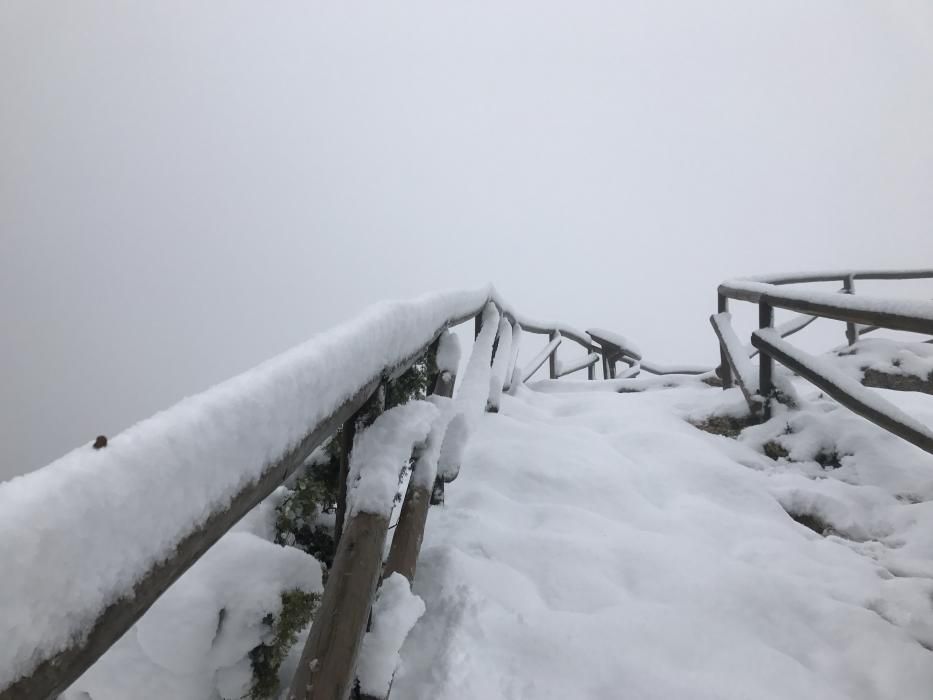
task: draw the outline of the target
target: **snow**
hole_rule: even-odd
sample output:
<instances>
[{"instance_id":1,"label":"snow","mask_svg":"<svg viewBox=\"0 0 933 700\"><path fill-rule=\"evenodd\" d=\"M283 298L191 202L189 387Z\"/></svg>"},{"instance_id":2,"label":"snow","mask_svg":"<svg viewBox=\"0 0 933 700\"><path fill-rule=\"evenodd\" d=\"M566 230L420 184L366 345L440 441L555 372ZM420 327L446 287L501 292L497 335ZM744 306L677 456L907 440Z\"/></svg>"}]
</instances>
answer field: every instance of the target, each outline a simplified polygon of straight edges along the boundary
<instances>
[{"instance_id":1,"label":"snow","mask_svg":"<svg viewBox=\"0 0 933 700\"><path fill-rule=\"evenodd\" d=\"M456 375L460 364L461 350L458 336L448 330L440 336L436 356L436 363L439 372L448 372L453 375Z\"/></svg>"},{"instance_id":2,"label":"snow","mask_svg":"<svg viewBox=\"0 0 933 700\"><path fill-rule=\"evenodd\" d=\"M712 322L720 337L720 342L724 344L728 355L738 378L749 395L758 394L758 377L749 360L748 352L733 330L731 313L723 312L710 317Z\"/></svg>"},{"instance_id":3,"label":"snow","mask_svg":"<svg viewBox=\"0 0 933 700\"><path fill-rule=\"evenodd\" d=\"M834 365L853 379L861 380L865 370L875 370L886 374L910 376L925 380L933 376L933 343L898 341L882 338L861 339L852 346L839 351L833 361Z\"/></svg>"},{"instance_id":4,"label":"snow","mask_svg":"<svg viewBox=\"0 0 933 700\"><path fill-rule=\"evenodd\" d=\"M590 353L581 359L567 363L558 362L557 375L559 377L565 376L576 372L580 370L591 366L599 362L601 356L597 353Z\"/></svg>"},{"instance_id":5,"label":"snow","mask_svg":"<svg viewBox=\"0 0 933 700\"><path fill-rule=\"evenodd\" d=\"M381 515L388 518L393 508L398 490L401 469L411 457L413 447L426 439L433 423L439 416L438 406L428 401L411 401L383 413L368 427L356 436L352 449L347 481L347 511L351 517L363 512Z\"/></svg>"},{"instance_id":6,"label":"snow","mask_svg":"<svg viewBox=\"0 0 933 700\"><path fill-rule=\"evenodd\" d=\"M499 405L506 374L511 357L512 335L511 324L506 318L502 318L499 323L498 336L498 343L491 371L488 403L492 410L497 410Z\"/></svg>"},{"instance_id":7,"label":"snow","mask_svg":"<svg viewBox=\"0 0 933 700\"><path fill-rule=\"evenodd\" d=\"M898 408L873 390L865 387L859 382L851 378L843 371L837 368L827 359L814 357L782 340L775 329L760 329L754 333L769 343L778 347L789 356L798 362L807 366L830 383L834 384L863 404L933 441L933 431Z\"/></svg>"},{"instance_id":8,"label":"snow","mask_svg":"<svg viewBox=\"0 0 933 700\"><path fill-rule=\"evenodd\" d=\"M469 316L493 293L489 287L472 291L431 294L412 301L379 303L358 317L201 394L191 397L111 438L107 447L96 451L86 444L36 472L0 484L0 560L17 575L0 578L0 688L26 673L42 659L62 649L91 624L104 607L122 595L157 562L171 555L177 543L261 474L265 466L281 457L315 425L389 366L413 354L451 319Z\"/></svg>"},{"instance_id":9,"label":"snow","mask_svg":"<svg viewBox=\"0 0 933 700\"><path fill-rule=\"evenodd\" d=\"M372 617L372 628L363 638L358 674L362 694L382 698L386 698L400 661L399 652L412 627L424 613L426 607L420 597L412 594L408 580L400 573L394 573L382 582L373 606Z\"/></svg>"},{"instance_id":10,"label":"snow","mask_svg":"<svg viewBox=\"0 0 933 700\"><path fill-rule=\"evenodd\" d=\"M812 462L771 461L761 453L761 434L736 441L697 430L684 420L689 414L744 404L737 388L724 392L693 380L672 388L636 394L596 393L545 394L524 389L503 399L500 414L484 414L465 452L461 477L446 493L446 506L430 510L413 591L425 601L426 610L403 645L392 694L412 700L515 697L558 698L718 699L927 700L933 683L933 614L929 601L933 591L933 458L798 384L807 410L826 414L810 435L791 433L786 437L806 443L833 424L849 456L840 470L824 470ZM838 532L823 537L791 519L786 510L812 508L834 520ZM765 432L782 434L796 413L773 417ZM933 402L910 410L933 421ZM800 415L798 426L811 424L812 415Z\"/></svg>"},{"instance_id":11,"label":"snow","mask_svg":"<svg viewBox=\"0 0 933 700\"><path fill-rule=\"evenodd\" d=\"M523 382L528 381L548 359L550 355L556 351L562 341L562 336L558 335L546 344L542 349L526 366L522 371L521 378Z\"/></svg>"},{"instance_id":12,"label":"snow","mask_svg":"<svg viewBox=\"0 0 933 700\"><path fill-rule=\"evenodd\" d=\"M503 387L503 391L512 391L514 386L521 383L521 369L517 364L522 342L523 331L520 324L514 324L512 332L512 346L510 359L506 370L505 381Z\"/></svg>"},{"instance_id":13,"label":"snow","mask_svg":"<svg viewBox=\"0 0 933 700\"><path fill-rule=\"evenodd\" d=\"M641 354L636 345L629 341L626 337L608 330L597 328L591 328L586 331L598 342L602 339L622 349L626 354L631 356L635 359L641 359Z\"/></svg>"},{"instance_id":14,"label":"snow","mask_svg":"<svg viewBox=\"0 0 933 700\"><path fill-rule=\"evenodd\" d=\"M415 487L430 490L434 484L437 473L438 463L448 426L453 416L454 404L452 400L446 397L431 395L428 400L438 407L439 412L433 423L423 446L418 452L411 479Z\"/></svg>"},{"instance_id":15,"label":"snow","mask_svg":"<svg viewBox=\"0 0 933 700\"><path fill-rule=\"evenodd\" d=\"M647 361L643 359L638 362L642 369L650 374L659 375L671 375L676 374L697 375L713 373L714 369L710 367L702 365L690 365L686 364L680 365L664 365Z\"/></svg>"},{"instance_id":16,"label":"snow","mask_svg":"<svg viewBox=\"0 0 933 700\"><path fill-rule=\"evenodd\" d=\"M464 413L459 413L452 418L447 425L439 455L437 466L437 474L446 482L450 482L457 478L462 461L462 457L467 443L470 437L470 421Z\"/></svg>"},{"instance_id":17,"label":"snow","mask_svg":"<svg viewBox=\"0 0 933 700\"><path fill-rule=\"evenodd\" d=\"M491 302L484 308L481 331L475 340L471 354L455 395L459 412L465 412L470 420L485 410L489 392L491 369L492 351L499 325L499 312Z\"/></svg>"},{"instance_id":18,"label":"snow","mask_svg":"<svg viewBox=\"0 0 933 700\"><path fill-rule=\"evenodd\" d=\"M138 623L65 693L62 700L80 700L85 692L94 700L124 700L131 697L141 700L212 700L222 698L239 698L248 694L253 679L249 651L264 641L270 631L263 618L280 613L282 592L297 589L310 593L322 593L321 566L314 558L295 548L278 546L240 528L222 538L151 607Z\"/></svg>"},{"instance_id":19,"label":"snow","mask_svg":"<svg viewBox=\"0 0 933 700\"><path fill-rule=\"evenodd\" d=\"M724 283L724 286L758 295L769 294L778 302L783 298L791 300L821 304L843 310L864 311L891 314L907 317L914 317L931 323L930 328L933 329L933 302L923 300L876 297L862 294L852 295L806 289L791 288L753 281L735 280Z\"/></svg>"}]
</instances>

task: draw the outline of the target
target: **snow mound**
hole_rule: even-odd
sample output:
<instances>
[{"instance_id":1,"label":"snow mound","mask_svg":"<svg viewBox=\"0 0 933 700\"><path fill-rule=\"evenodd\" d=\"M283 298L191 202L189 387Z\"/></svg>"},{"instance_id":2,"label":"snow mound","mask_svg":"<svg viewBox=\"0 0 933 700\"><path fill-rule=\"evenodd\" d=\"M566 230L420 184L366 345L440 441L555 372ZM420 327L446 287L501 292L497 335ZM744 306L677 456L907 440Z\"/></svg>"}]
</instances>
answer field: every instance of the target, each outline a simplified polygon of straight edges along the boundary
<instances>
[{"instance_id":1,"label":"snow mound","mask_svg":"<svg viewBox=\"0 0 933 700\"><path fill-rule=\"evenodd\" d=\"M735 440L698 431L684 417L744 403L737 389L724 392L695 382L638 394L598 392L547 394L524 390L503 399L500 413L483 416L465 450L461 475L442 508L431 509L414 588L427 608L404 644L392 694L416 700L523 697L554 698L722 699L927 700L933 683L933 571L933 458L843 409L819 404L818 393L798 385L808 410L833 415L836 434L827 438L849 455L835 471L811 462L774 461L761 453L761 441L783 433L790 416L776 417L756 435ZM813 510L836 525L823 536L791 516L791 510ZM802 434L799 454L809 454L823 438ZM933 407L909 409L921 421L933 419Z\"/></svg>"},{"instance_id":2,"label":"snow mound","mask_svg":"<svg viewBox=\"0 0 933 700\"><path fill-rule=\"evenodd\" d=\"M409 582L402 574L394 573L382 582L372 610L372 628L363 639L358 675L362 694L380 698L388 695L392 680L400 661L399 652L411 629L425 611L424 601L411 593Z\"/></svg>"}]
</instances>

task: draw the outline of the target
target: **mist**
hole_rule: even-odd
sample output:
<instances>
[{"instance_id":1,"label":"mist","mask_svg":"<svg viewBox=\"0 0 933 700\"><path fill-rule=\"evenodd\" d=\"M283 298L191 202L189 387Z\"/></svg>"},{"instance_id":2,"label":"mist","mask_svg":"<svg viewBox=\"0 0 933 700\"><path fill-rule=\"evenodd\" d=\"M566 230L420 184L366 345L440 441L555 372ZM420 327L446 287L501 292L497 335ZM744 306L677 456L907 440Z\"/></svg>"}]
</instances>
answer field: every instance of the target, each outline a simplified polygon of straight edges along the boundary
<instances>
[{"instance_id":1,"label":"mist","mask_svg":"<svg viewBox=\"0 0 933 700\"><path fill-rule=\"evenodd\" d=\"M505 298L528 315L624 332L654 361L714 364L719 354L709 323L718 282L730 277L787 270L930 266L933 248L933 6L925 2L414 2L394 3L246 2L12 2L0 4L0 479L28 472L102 433L109 435L333 326L375 301L492 282ZM933 297L930 284L907 290Z\"/></svg>"}]
</instances>

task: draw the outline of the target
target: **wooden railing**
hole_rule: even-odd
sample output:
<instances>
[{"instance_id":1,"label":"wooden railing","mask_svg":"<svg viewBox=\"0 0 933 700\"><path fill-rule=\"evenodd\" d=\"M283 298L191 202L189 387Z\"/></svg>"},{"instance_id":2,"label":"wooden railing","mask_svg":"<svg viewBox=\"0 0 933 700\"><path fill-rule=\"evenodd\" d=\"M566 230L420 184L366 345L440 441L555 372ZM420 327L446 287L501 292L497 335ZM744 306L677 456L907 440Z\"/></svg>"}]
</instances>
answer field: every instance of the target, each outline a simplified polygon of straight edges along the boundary
<instances>
[{"instance_id":1,"label":"wooden railing","mask_svg":"<svg viewBox=\"0 0 933 700\"><path fill-rule=\"evenodd\" d=\"M395 572L413 580L430 503L441 500L444 484L453 479L456 469L431 484L415 478L409 482L385 564L382 556L389 533L387 517L370 512L346 513L347 481L355 431L382 409L386 388L427 352L436 352L438 340L456 326L475 318L475 338L483 334L484 362L495 365L496 385L486 410L497 411L500 391L515 391L547 362L550 380L587 369L587 379L604 378L617 378L616 363L626 363L625 377L644 371L654 374L712 374L712 369L688 366L664 367L644 361L639 350L619 335L594 329L584 333L562 324L536 322L520 316L492 293L469 308L449 315L430 332L405 344L406 353L352 385L342 387L345 399L284 452L256 472L260 475L211 512L195 528L178 539L170 555L154 563L126 589L108 597L93 613L93 622L76 634L68 648L37 658L31 668L0 691L0 700L51 698L63 691L113 645L187 569L191 566L236 523L304 465L311 453L342 428L335 559L288 697L294 700L345 699L353 687L360 647L380 579ZM722 361L718 371L726 388L738 382L752 410L764 418L777 394L772 380L774 359L817 384L843 404L928 451L933 452L933 434L883 402L867 399L856 381L837 376L782 340L819 317L846 322L848 343L874 326L933 334L933 304L874 300L853 295L855 279L912 279L933 277L933 271L833 273L727 282L719 287L719 313L711 318L721 345ZM742 344L732 329L728 311L728 299L750 301L759 305L760 329L752 335L753 351ZM800 293L781 286L813 281L839 281L848 294ZM524 367L516 367L523 338L530 334L547 335L547 345ZM454 395L457 374L449 369L436 377L432 392L440 398ZM805 315L777 329L773 329L773 308L785 308ZM563 365L557 354L565 340L581 346L584 355ZM483 329L483 312L494 307L497 326ZM757 375L749 360L756 350L761 353ZM424 446L411 445L416 467ZM497 338L509 337L496 348Z\"/></svg>"},{"instance_id":2,"label":"wooden railing","mask_svg":"<svg viewBox=\"0 0 933 700\"><path fill-rule=\"evenodd\" d=\"M388 523L365 512L345 520L346 481L353 436L361 416L378 414L388 384L405 372L415 360L434 349L441 334L475 317L478 336L484 307L492 303L511 328L515 337L502 387L513 391L547 361L551 380L586 369L588 378L596 379L595 366L602 357L609 377L607 354L625 358L606 340L601 344L589 335L562 324L544 323L523 318L492 294L470 311L449 317L418 343L415 350L357 385L346 387L346 399L330 414L316 422L300 440L279 457L263 467L259 478L245 485L225 505L210 512L201 524L178 540L171 555L153 565L128 588L113 595L93 614L94 621L75 635L69 647L43 657L38 649L32 669L0 690L0 700L18 700L55 697L77 679L133 625L169 587L242 518L295 473L316 449L343 427L336 533L339 543L328 581L289 698L344 698L352 684L360 642L382 570L382 555ZM423 485L408 489L385 570L413 577L431 494ZM526 368L515 370L521 334L548 335L548 344ZM585 350L585 359L561 366L556 353L563 340L574 342ZM451 397L456 377L446 372L436 379L434 394Z\"/></svg>"},{"instance_id":3,"label":"wooden railing","mask_svg":"<svg viewBox=\"0 0 933 700\"><path fill-rule=\"evenodd\" d=\"M901 271L852 271L772 276L725 282L718 287L718 311L710 319L720 343L721 361L717 371L725 389L738 384L752 412L762 419L769 419L773 402L781 397L775 386L773 366L776 361L813 383L840 403L874 423L929 452L933 452L933 431L906 415L891 403L821 360L794 347L784 339L802 329L818 318L832 319L846 323L846 342L851 346L864 334L880 328L933 335L933 302L855 295L855 280L909 280L933 278L933 270L905 270ZM732 329L729 302L730 298L758 304L759 328L752 334L751 344L760 355L757 376L750 362L754 353L741 343ZM786 286L814 282L839 282L843 285L839 293L794 289ZM774 308L790 310L802 315L774 329Z\"/></svg>"}]
</instances>

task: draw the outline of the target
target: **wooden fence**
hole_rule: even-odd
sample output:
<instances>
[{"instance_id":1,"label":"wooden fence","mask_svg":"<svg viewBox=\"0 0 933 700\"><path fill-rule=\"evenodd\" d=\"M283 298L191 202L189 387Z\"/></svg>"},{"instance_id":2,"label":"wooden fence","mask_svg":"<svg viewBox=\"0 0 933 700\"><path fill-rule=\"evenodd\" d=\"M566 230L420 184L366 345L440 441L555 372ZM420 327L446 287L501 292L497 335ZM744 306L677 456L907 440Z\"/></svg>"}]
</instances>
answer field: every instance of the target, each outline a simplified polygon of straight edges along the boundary
<instances>
[{"instance_id":1,"label":"wooden fence","mask_svg":"<svg viewBox=\"0 0 933 700\"><path fill-rule=\"evenodd\" d=\"M883 428L933 454L933 431L904 414L888 401L864 388L859 382L840 373L821 360L794 347L784 339L802 329L818 318L832 319L846 323L846 342L852 346L861 335L881 328L933 335L933 303L924 301L907 301L899 299L855 296L855 280L908 280L933 278L933 270L905 270L901 271L851 271L765 277L725 282L718 287L718 313L709 318L720 342L721 362L717 371L725 389L738 384L752 412L763 419L769 419L773 401L781 397L774 384L773 367L776 361L813 383L841 404ZM756 376L749 360L752 355L736 336L732 328L728 305L731 298L757 304L759 313L759 329L752 334L751 344L761 356ZM837 282L843 284L838 293L794 289L787 286L815 282ZM774 328L774 311L777 307L802 314L778 328Z\"/></svg>"},{"instance_id":2,"label":"wooden fence","mask_svg":"<svg viewBox=\"0 0 933 700\"><path fill-rule=\"evenodd\" d=\"M384 402L386 388L426 352L436 351L438 338L450 328L475 318L475 334L480 335L483 309L493 302L512 329L514 340L502 379L506 391L531 378L546 362L551 380L587 369L587 379L617 378L616 363L626 363L625 377L644 371L654 374L711 374L713 369L698 367L664 367L644 361L637 349L619 336L594 329L585 333L560 324L546 324L521 318L493 297L468 313L448 318L407 357L346 391L345 403L315 425L285 455L264 467L258 480L245 486L226 506L211 512L202 525L179 541L172 556L150 568L123 596L101 608L94 623L67 649L39 661L29 673L0 690L0 700L51 698L66 689L130 628L172 584L245 515L297 471L317 448L343 427L336 536L337 549L325 590L288 695L291 700L344 700L353 690L358 658L377 587L384 576L397 572L413 580L429 508L443 482L431 489L412 480L404 498L385 564L382 557L389 531L387 518L366 512L348 516L345 510L348 468L354 433L362 417L377 414ZM782 340L820 317L844 321L848 343L877 327L933 334L933 304L885 303L853 296L855 279L906 279L933 278L933 270L896 272L852 272L734 281L720 285L718 313L711 318L721 349L720 376L725 389L738 383L754 412L765 418L776 395L772 374L775 360L810 380L849 408L932 453L933 436L925 429L875 401L867 401L859 389L824 372L819 363ZM731 298L758 304L761 328L752 335L753 352L741 344L732 328L727 306ZM547 335L546 346L523 368L514 369L522 334ZM785 292L787 284L840 281L846 294ZM443 372L434 380L433 393L450 398L457 380L452 372ZM565 339L582 347L584 356L563 366L557 355ZM781 327L772 329L774 308L790 309L804 315ZM761 353L757 375L749 360L756 351Z\"/></svg>"},{"instance_id":3,"label":"wooden fence","mask_svg":"<svg viewBox=\"0 0 933 700\"><path fill-rule=\"evenodd\" d=\"M521 318L493 297L468 314L449 318L410 355L359 386L348 388L349 397L339 408L313 426L302 439L281 458L265 466L259 479L241 489L227 506L210 513L202 525L179 541L172 556L153 566L128 591L101 609L94 622L65 650L40 660L27 675L0 689L0 700L20 700L56 697L103 655L153 604L183 574L238 521L288 479L306 462L312 452L342 428L342 448L336 533L338 545L333 564L299 668L291 686L289 698L345 698L352 687L360 645L380 575L395 572L413 578L431 495L423 489L411 488L404 499L400 519L394 533L385 572L381 565L388 523L374 515L362 513L344 522L347 472L351 447L360 416L377 414L387 387L426 352L434 350L440 335L475 317L477 335L486 303L493 303L517 333L546 335L549 342L530 364L514 374L520 382L528 379L547 361L551 380L586 369L589 380L596 378L595 366L602 357L607 371L612 373L604 354L611 351L616 359L625 359L615 348L603 347L589 335L560 324L546 324ZM584 360L561 366L556 353L564 338L579 345L585 352ZM437 378L433 392L451 397L456 378L445 373ZM505 380L506 387L514 382L511 369ZM515 365L517 350L508 365Z\"/></svg>"}]
</instances>

